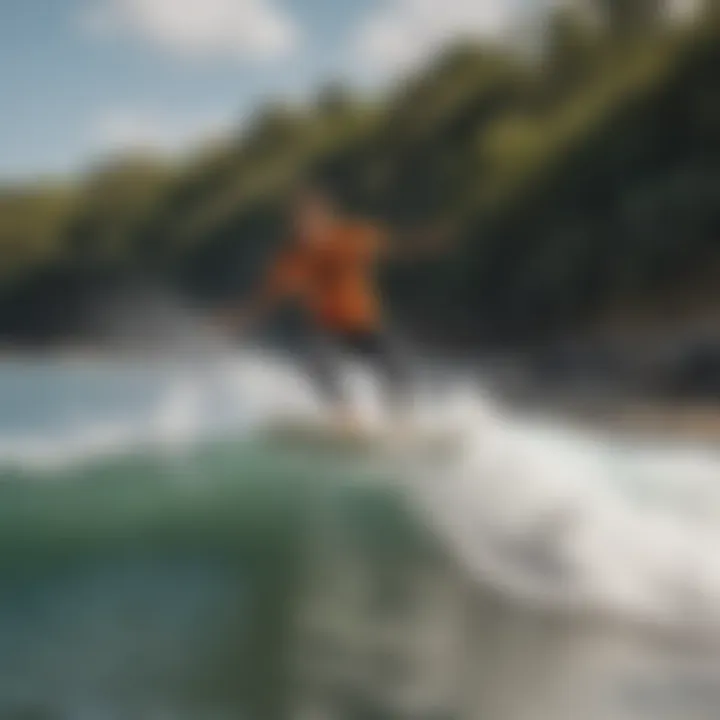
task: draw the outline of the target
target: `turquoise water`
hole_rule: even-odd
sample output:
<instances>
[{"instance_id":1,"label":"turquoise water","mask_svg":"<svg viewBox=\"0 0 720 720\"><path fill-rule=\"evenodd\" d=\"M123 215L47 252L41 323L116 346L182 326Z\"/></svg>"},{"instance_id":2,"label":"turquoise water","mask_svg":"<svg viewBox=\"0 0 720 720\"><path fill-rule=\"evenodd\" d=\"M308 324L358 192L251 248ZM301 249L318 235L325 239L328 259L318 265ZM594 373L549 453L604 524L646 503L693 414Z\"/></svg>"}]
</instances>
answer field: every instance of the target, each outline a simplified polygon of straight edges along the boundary
<instances>
[{"instance_id":1,"label":"turquoise water","mask_svg":"<svg viewBox=\"0 0 720 720\"><path fill-rule=\"evenodd\" d=\"M713 718L720 654L706 644L718 633L718 460L707 450L642 447L574 434L570 429L521 423L477 398L450 413L435 405L429 415L438 424L455 423L461 442L450 457L437 457L420 446L394 454L276 441L260 429L281 410L312 414L317 410L303 382L272 362L250 358L203 367L158 363L54 361L4 362L0 372L0 718L64 720L272 718L427 720L438 718L509 720Z\"/></svg>"},{"instance_id":2,"label":"turquoise water","mask_svg":"<svg viewBox=\"0 0 720 720\"><path fill-rule=\"evenodd\" d=\"M67 468L52 478L17 472L8 476L0 489L0 633L3 638L0 665L0 714L38 706L51 717L79 717L95 705L131 717L134 711L172 713L172 717L207 717L210 711L223 718L242 708L254 717L280 717L286 678L282 670L291 650L294 625L322 511L342 523L343 536L358 552L397 553L403 542L399 502L389 493L365 489L351 480L360 470L312 466L307 457L278 457L279 453L224 444L199 447L179 461L145 455L96 461L82 468Z\"/></svg>"},{"instance_id":3,"label":"turquoise water","mask_svg":"<svg viewBox=\"0 0 720 720\"><path fill-rule=\"evenodd\" d=\"M179 389L175 381L165 384L168 369L32 365L15 364L0 373L4 402L0 427L9 457L4 459L0 495L0 718L136 718L289 717L293 694L292 660L298 617L316 547L327 516L342 528L342 537L352 552L391 556L407 545L411 531L398 497L365 458L294 450L232 432L232 424L202 421L204 431L175 442L140 442L135 431L143 427L152 440L153 413ZM96 426L117 429L97 447Z\"/></svg>"}]
</instances>

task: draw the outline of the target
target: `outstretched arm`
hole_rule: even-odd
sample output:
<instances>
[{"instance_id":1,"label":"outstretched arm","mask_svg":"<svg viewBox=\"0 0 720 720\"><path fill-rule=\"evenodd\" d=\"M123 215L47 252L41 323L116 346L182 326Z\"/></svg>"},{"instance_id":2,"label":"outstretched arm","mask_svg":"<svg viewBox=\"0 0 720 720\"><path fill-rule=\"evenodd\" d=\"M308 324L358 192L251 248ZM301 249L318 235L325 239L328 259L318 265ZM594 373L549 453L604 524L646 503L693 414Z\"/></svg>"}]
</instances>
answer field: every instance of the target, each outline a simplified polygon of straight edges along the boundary
<instances>
[{"instance_id":1,"label":"outstretched arm","mask_svg":"<svg viewBox=\"0 0 720 720\"><path fill-rule=\"evenodd\" d=\"M261 322L274 310L276 306L286 298L298 292L300 288L301 276L297 263L286 257L280 257L273 265L267 276L245 304L229 306L218 315L218 323L227 330L234 332L249 332L255 324Z\"/></svg>"},{"instance_id":2,"label":"outstretched arm","mask_svg":"<svg viewBox=\"0 0 720 720\"><path fill-rule=\"evenodd\" d=\"M457 232L450 224L441 224L427 227L394 231L390 232L385 245L385 253L389 260L410 262L431 259L452 252L456 246Z\"/></svg>"}]
</instances>

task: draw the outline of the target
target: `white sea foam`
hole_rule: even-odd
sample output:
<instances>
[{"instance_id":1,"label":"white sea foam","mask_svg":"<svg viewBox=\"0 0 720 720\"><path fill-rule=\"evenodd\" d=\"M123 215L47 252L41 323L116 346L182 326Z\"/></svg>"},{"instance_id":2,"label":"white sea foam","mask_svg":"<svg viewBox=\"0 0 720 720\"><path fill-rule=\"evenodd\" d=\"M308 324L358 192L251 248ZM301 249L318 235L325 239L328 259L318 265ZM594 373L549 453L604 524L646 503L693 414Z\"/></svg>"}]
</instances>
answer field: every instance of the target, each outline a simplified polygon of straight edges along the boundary
<instances>
[{"instance_id":1,"label":"white sea foam","mask_svg":"<svg viewBox=\"0 0 720 720\"><path fill-rule=\"evenodd\" d=\"M12 402L0 408L0 466L42 467L51 470L62 465L147 449L185 450L206 439L226 434L239 436L282 411L312 413L312 398L304 384L280 362L259 354L238 357L227 357L203 363L161 362L140 363L32 362L0 367L0 382L12 387Z\"/></svg>"},{"instance_id":2,"label":"white sea foam","mask_svg":"<svg viewBox=\"0 0 720 720\"><path fill-rule=\"evenodd\" d=\"M609 437L592 437L558 425L521 422L486 401L467 402L464 416L456 420L457 432L464 435L463 453L440 468L413 468L410 491L461 564L478 581L502 589L533 604L546 603L594 613L613 613L651 623L720 628L720 456L707 449L640 444Z\"/></svg>"},{"instance_id":3,"label":"white sea foam","mask_svg":"<svg viewBox=\"0 0 720 720\"><path fill-rule=\"evenodd\" d=\"M653 622L720 628L720 455L704 448L657 446L579 433L570 427L524 421L465 384L456 383L456 390L417 406L413 421L428 430L449 429L459 443L452 456L401 452L399 472L411 499L472 579L522 600L603 613L609 612ZM320 405L305 383L282 362L260 353L193 366L169 365L98 367L20 365L0 371L1 381L13 386L13 401L0 412L0 465L39 466L48 470L104 455L131 452L150 447L181 453L197 441L226 433L240 438L281 413L317 414ZM360 378L358 386L368 418L377 418L377 406Z\"/></svg>"}]
</instances>

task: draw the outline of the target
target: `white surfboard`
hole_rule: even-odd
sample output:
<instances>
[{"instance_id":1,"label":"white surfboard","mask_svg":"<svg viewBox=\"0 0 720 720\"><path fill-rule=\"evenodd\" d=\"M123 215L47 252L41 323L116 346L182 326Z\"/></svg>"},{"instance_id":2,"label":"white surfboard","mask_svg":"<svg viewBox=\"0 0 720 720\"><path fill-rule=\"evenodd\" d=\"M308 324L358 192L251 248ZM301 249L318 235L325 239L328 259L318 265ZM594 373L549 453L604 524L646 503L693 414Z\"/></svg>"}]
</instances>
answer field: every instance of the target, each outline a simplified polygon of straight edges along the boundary
<instances>
[{"instance_id":1,"label":"white surfboard","mask_svg":"<svg viewBox=\"0 0 720 720\"><path fill-rule=\"evenodd\" d=\"M264 437L280 444L331 450L379 452L391 452L428 453L433 455L448 453L458 450L462 440L457 433L449 430L425 429L410 427L379 425L365 425L349 428L327 420L311 418L287 418L273 421L265 426L262 433Z\"/></svg>"}]
</instances>

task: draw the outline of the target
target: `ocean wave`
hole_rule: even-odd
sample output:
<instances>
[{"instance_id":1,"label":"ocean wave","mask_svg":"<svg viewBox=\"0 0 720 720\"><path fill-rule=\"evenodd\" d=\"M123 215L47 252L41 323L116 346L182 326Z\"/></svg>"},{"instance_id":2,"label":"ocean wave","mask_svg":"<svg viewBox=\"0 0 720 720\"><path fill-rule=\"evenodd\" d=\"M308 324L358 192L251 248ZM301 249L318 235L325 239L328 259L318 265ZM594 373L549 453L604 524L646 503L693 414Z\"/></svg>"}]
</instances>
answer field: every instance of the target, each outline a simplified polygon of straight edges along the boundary
<instances>
[{"instance_id":1,"label":"ocean wave","mask_svg":"<svg viewBox=\"0 0 720 720\"><path fill-rule=\"evenodd\" d=\"M409 510L423 518L428 534L439 539L472 581L503 592L518 601L626 617L657 623L720 629L720 456L708 449L641 444L625 438L585 434L561 425L522 420L466 383L456 382L453 390L418 405L412 419L419 433L444 432L454 439L453 452L437 454L421 443L400 444L385 464L389 487L402 488ZM159 453L172 458L200 452L211 439L251 440L255 430L282 414L314 415L320 408L306 384L280 360L258 354L226 358L209 366L157 365L108 369L100 367L46 369L55 378L45 379L41 368L22 368L14 379L15 404L35 405L22 422L4 415L0 423L0 466L22 469L31 478L73 477L73 468L108 457ZM369 418L378 410L371 394L359 379L360 395ZM278 461L278 446L257 449ZM311 452L305 477L321 460ZM238 453L231 462L241 465L249 457ZM47 399L47 387L60 394ZM194 473L201 479L205 470L195 467ZM291 462L287 472L301 472Z\"/></svg>"},{"instance_id":2,"label":"ocean wave","mask_svg":"<svg viewBox=\"0 0 720 720\"><path fill-rule=\"evenodd\" d=\"M618 437L581 434L569 427L514 420L498 406L468 402L465 416L458 424L458 432L464 433L464 452L449 466L427 472L416 467L412 480L412 491L430 525L442 536L466 571L479 582L505 590L511 596L536 606L543 604L595 614L610 614L652 623L720 628L720 456L709 449L635 442Z\"/></svg>"}]
</instances>

